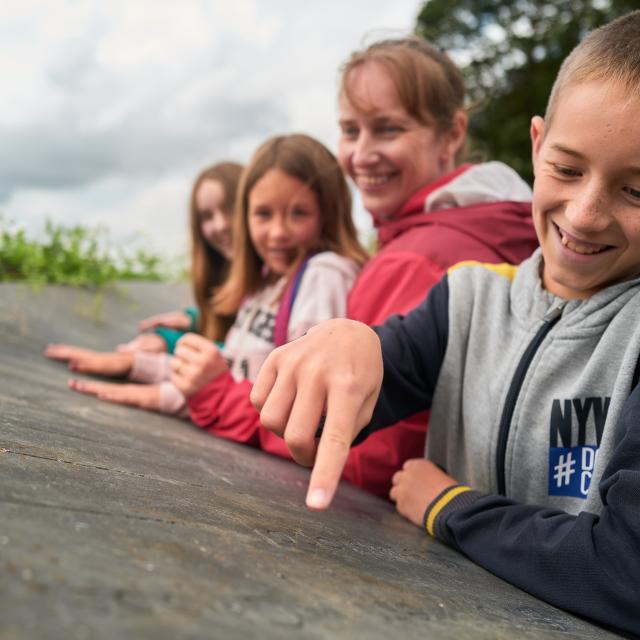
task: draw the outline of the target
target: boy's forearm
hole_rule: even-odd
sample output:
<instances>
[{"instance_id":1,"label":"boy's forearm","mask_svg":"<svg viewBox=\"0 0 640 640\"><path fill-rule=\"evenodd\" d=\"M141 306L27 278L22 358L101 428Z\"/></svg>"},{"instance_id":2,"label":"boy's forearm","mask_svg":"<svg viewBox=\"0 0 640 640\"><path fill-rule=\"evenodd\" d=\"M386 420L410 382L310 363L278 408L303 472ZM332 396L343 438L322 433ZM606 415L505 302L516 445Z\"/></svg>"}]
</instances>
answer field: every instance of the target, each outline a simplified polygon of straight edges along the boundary
<instances>
[{"instance_id":1,"label":"boy's forearm","mask_svg":"<svg viewBox=\"0 0 640 640\"><path fill-rule=\"evenodd\" d=\"M393 316L384 325L374 328L381 341L384 366L384 376L381 390L371 422L356 439L357 444L371 433L430 407L447 344L448 334L448 282L446 275L430 292L426 299L407 316Z\"/></svg>"},{"instance_id":2,"label":"boy's forearm","mask_svg":"<svg viewBox=\"0 0 640 640\"><path fill-rule=\"evenodd\" d=\"M472 490L455 493L457 486L446 491L439 499L453 498L429 522L430 510L425 513L425 528L431 527L434 535L493 573L524 590L554 605L609 625L639 634L638 602L640 567L637 556L637 540L635 548L627 542L616 544L616 537L598 517L585 512L576 517L547 508L517 504L502 496L481 494Z\"/></svg>"},{"instance_id":3,"label":"boy's forearm","mask_svg":"<svg viewBox=\"0 0 640 640\"><path fill-rule=\"evenodd\" d=\"M534 595L555 605L614 627L640 635L638 607L640 600L640 510L637 506L640 493L640 389L628 401L618 427L623 437L605 472L599 487L604 507L599 515L583 511L577 517L552 508L521 504L503 496L482 494L469 488L451 487L431 502L425 513L425 527L430 534L457 549L488 570Z\"/></svg>"}]
</instances>

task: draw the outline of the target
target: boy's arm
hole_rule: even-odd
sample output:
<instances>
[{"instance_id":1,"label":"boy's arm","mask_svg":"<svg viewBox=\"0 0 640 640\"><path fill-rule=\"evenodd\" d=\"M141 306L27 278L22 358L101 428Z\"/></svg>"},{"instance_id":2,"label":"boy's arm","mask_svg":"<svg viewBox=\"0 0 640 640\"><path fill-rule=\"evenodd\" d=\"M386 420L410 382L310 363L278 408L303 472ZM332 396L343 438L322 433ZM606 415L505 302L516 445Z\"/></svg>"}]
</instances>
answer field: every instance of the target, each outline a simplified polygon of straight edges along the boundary
<instances>
[{"instance_id":1,"label":"boy's arm","mask_svg":"<svg viewBox=\"0 0 640 640\"><path fill-rule=\"evenodd\" d=\"M534 595L555 605L620 629L640 634L640 507L640 386L628 399L617 429L623 436L602 477L599 488L604 507L600 515L584 512L574 516L552 508L521 504L499 495L491 495L450 487L430 504L425 515L426 526L431 534L457 549L488 570Z\"/></svg>"},{"instance_id":2,"label":"boy's arm","mask_svg":"<svg viewBox=\"0 0 640 640\"><path fill-rule=\"evenodd\" d=\"M384 371L382 387L370 422L360 433L353 443L358 444L371 433L431 407L432 399L447 345L448 335L448 280L445 275L438 284L433 287L424 301L406 316L392 316L384 325L374 328L381 341Z\"/></svg>"},{"instance_id":3,"label":"boy's arm","mask_svg":"<svg viewBox=\"0 0 640 640\"><path fill-rule=\"evenodd\" d=\"M284 439L294 459L305 466L314 466L307 496L307 505L313 509L326 509L331 502L354 439L371 422L364 433L388 425L429 405L446 345L448 310L448 287L446 278L432 289L426 301L406 317L394 319L376 334L364 324L349 320L332 320L313 327L307 335L272 352L258 375L250 398L259 410L262 424ZM385 354L384 371L384 390L377 408L376 403L383 381L382 348ZM322 415L326 416L321 437L316 441L316 431Z\"/></svg>"}]
</instances>

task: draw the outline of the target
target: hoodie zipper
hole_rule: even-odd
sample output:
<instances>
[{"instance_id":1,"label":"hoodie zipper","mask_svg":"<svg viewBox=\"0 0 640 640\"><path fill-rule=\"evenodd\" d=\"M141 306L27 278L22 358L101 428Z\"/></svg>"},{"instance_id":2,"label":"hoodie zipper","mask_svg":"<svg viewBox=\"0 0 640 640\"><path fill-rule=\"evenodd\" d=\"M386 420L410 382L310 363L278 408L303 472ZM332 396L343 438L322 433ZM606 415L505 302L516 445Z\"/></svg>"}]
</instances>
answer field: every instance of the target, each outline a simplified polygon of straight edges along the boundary
<instances>
[{"instance_id":1,"label":"hoodie zipper","mask_svg":"<svg viewBox=\"0 0 640 640\"><path fill-rule=\"evenodd\" d=\"M520 390L529 367L539 347L548 333L560 319L566 303L563 302L546 313L543 319L543 323L526 349L519 362L506 397L500 423L497 448L497 475L498 493L506 496L505 461L507 444L511 422Z\"/></svg>"}]
</instances>

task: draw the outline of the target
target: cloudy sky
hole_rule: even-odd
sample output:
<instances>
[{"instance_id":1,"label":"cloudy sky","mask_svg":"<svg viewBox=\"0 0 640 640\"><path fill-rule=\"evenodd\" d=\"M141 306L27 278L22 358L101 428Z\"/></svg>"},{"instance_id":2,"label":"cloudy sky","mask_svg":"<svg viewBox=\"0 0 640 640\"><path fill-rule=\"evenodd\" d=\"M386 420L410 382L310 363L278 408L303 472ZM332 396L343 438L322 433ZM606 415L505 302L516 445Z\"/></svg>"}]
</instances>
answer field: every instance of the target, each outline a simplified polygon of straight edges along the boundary
<instances>
[{"instance_id":1,"label":"cloudy sky","mask_svg":"<svg viewBox=\"0 0 640 640\"><path fill-rule=\"evenodd\" d=\"M42 232L45 218L70 224L107 225L113 238L126 247L141 244L170 256L187 252L186 204L192 179L202 166L227 158L246 162L257 145L269 135L297 131L309 132L335 151L337 135L336 116L337 68L352 50L381 37L396 36L411 31L421 4L420 0L324 0L320 2L232 0L3 0L0 27L0 76L3 88L0 106L0 215L25 227L33 236ZM366 216L358 212L358 226L366 229Z\"/></svg>"}]
</instances>

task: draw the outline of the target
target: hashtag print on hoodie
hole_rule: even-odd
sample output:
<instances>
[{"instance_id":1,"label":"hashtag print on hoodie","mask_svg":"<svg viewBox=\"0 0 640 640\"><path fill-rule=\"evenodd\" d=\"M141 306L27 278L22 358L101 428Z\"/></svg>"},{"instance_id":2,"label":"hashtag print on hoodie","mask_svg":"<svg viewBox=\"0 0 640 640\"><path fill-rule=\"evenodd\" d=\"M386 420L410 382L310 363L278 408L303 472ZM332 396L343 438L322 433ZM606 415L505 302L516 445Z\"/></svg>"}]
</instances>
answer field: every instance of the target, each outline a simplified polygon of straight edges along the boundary
<instances>
[{"instance_id":1,"label":"hashtag print on hoodie","mask_svg":"<svg viewBox=\"0 0 640 640\"><path fill-rule=\"evenodd\" d=\"M405 317L396 316L377 329L382 345L385 379L372 421L359 438L425 408L432 408L426 456L462 484L444 491L426 508L425 525L428 532L504 579L553 604L619 629L640 635L640 385L634 388L640 351L640 279L615 284L584 300L563 300L541 288L542 256L539 250L519 266L466 263L452 267L420 306Z\"/></svg>"}]
</instances>

